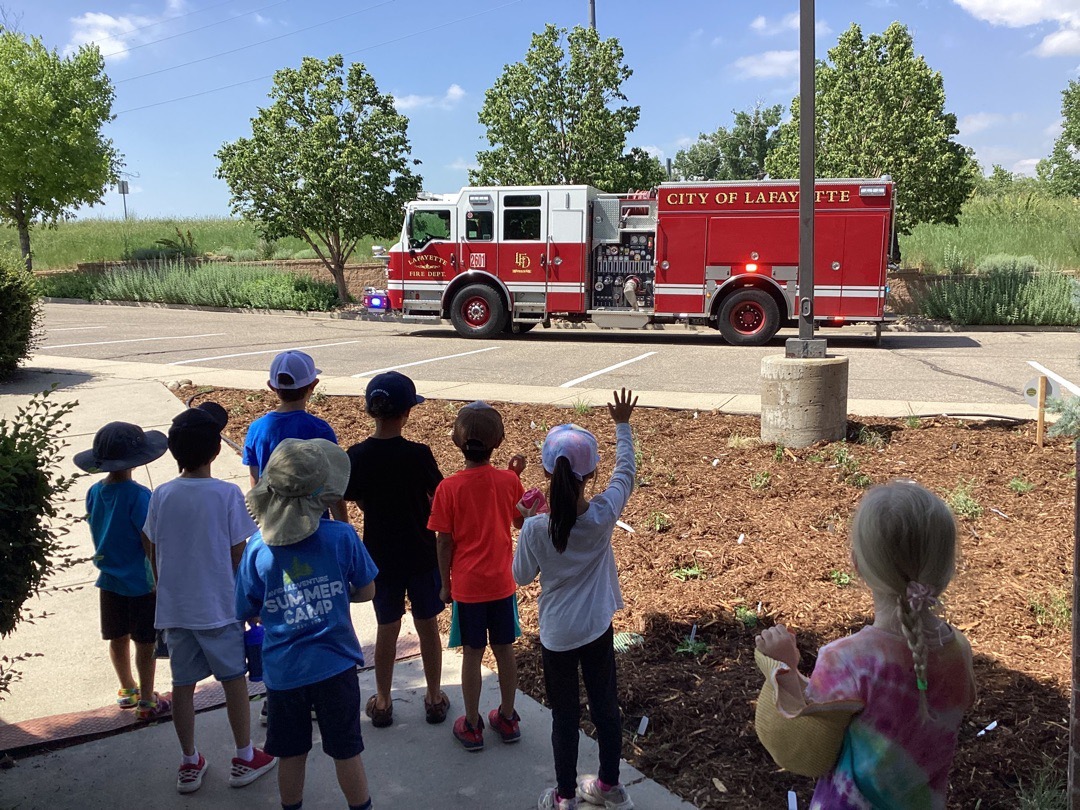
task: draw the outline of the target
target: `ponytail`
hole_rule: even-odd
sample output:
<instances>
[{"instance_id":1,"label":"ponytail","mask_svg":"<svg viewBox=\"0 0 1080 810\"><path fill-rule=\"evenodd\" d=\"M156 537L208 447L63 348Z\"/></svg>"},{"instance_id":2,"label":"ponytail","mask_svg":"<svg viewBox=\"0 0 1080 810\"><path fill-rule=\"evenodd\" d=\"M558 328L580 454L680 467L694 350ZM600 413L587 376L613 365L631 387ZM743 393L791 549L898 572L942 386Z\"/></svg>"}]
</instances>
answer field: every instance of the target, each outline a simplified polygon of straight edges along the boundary
<instances>
[{"instance_id":1,"label":"ponytail","mask_svg":"<svg viewBox=\"0 0 1080 810\"><path fill-rule=\"evenodd\" d=\"M560 554L565 551L569 537L578 517L577 508L580 491L580 483L574 475L569 459L561 455L555 462L549 489L549 506L550 510L548 524L550 538L555 549Z\"/></svg>"}]
</instances>

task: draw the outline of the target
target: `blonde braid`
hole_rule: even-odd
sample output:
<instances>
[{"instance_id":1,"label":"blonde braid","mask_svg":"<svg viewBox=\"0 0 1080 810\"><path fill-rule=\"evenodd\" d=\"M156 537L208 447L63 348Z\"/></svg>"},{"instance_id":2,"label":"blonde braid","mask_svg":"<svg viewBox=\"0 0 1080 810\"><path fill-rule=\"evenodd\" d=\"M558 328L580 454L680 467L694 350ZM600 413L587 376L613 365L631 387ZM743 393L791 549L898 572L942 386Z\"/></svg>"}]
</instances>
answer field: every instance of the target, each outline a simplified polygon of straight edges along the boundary
<instances>
[{"instance_id":1,"label":"blonde braid","mask_svg":"<svg viewBox=\"0 0 1080 810\"><path fill-rule=\"evenodd\" d=\"M897 595L897 601L902 633L912 654L913 664L919 696L919 708L920 718L925 722L931 718L927 696L928 678L928 650L926 640L926 626L925 619L927 608L914 610L905 595Z\"/></svg>"}]
</instances>

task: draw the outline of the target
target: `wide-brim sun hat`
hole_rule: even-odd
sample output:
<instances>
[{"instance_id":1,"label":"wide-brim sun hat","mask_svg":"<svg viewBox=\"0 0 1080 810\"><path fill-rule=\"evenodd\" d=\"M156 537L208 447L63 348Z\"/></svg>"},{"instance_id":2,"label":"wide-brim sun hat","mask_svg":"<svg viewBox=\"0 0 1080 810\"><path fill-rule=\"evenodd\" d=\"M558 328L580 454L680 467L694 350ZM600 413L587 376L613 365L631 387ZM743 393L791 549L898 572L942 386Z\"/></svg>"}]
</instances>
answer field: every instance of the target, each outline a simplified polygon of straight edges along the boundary
<instances>
[{"instance_id":1,"label":"wide-brim sun hat","mask_svg":"<svg viewBox=\"0 0 1080 810\"><path fill-rule=\"evenodd\" d=\"M73 460L76 466L89 473L112 472L130 469L148 464L163 456L167 450L168 441L165 434L157 430L145 431L137 425L119 421L106 424L95 435L92 448L75 454Z\"/></svg>"},{"instance_id":2,"label":"wide-brim sun hat","mask_svg":"<svg viewBox=\"0 0 1080 810\"><path fill-rule=\"evenodd\" d=\"M350 462L345 451L332 442L322 439L303 440L290 438L284 440L274 449L256 486L247 493L246 502L250 513L260 528L263 540L269 546L288 546L305 539L317 530L321 518L328 507L342 499L350 477Z\"/></svg>"},{"instance_id":3,"label":"wide-brim sun hat","mask_svg":"<svg viewBox=\"0 0 1080 810\"><path fill-rule=\"evenodd\" d=\"M559 457L566 457L576 479L581 480L596 470L599 462L598 442L590 431L571 423L557 426L549 431L544 441L541 452L543 467L548 474L554 474L556 462Z\"/></svg>"}]
</instances>

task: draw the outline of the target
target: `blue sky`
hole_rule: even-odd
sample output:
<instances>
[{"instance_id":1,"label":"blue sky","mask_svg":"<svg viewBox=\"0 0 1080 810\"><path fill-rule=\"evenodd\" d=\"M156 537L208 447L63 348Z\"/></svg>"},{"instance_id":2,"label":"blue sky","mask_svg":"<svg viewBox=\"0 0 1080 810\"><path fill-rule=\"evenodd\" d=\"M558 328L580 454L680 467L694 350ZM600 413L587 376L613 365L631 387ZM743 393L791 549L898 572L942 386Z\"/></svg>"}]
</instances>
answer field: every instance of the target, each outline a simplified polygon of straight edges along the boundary
<instances>
[{"instance_id":1,"label":"blue sky","mask_svg":"<svg viewBox=\"0 0 1080 810\"><path fill-rule=\"evenodd\" d=\"M302 57L346 53L346 59L363 61L383 92L391 92L410 119L410 137L428 191L454 191L467 182L467 169L486 142L476 116L486 92L506 64L522 59L533 33L549 22L562 26L587 23L588 0L477 0L460 4L422 0L105 0L0 0L10 15L21 16L21 29L63 52L91 40L99 44L116 87L115 120L107 128L133 174L127 207L141 216L227 215L228 189L214 176L219 145L250 133L249 120L265 102L274 70L297 65ZM948 109L960 118L958 141L973 148L987 171L993 162L1026 174L1049 152L1060 125L1060 92L1080 71L1080 0L817 0L818 56L834 45L840 32L855 21L869 34L898 19L912 30L917 51L944 76ZM618 37L634 74L624 89L631 103L641 106L641 120L627 142L669 158L703 132L731 123L731 111L760 103L789 105L797 84L797 0L748 2L733 0L597 0L597 26L603 36ZM121 197L113 190L87 216L121 216Z\"/></svg>"}]
</instances>

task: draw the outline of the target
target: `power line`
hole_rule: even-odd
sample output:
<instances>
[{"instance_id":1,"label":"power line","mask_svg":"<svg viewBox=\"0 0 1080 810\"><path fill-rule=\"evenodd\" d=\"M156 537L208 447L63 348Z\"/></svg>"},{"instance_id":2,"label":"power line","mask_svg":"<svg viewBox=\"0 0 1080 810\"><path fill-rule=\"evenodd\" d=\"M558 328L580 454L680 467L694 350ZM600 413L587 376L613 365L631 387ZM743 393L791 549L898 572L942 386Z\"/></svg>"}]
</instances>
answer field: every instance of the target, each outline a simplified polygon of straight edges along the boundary
<instances>
[{"instance_id":1,"label":"power line","mask_svg":"<svg viewBox=\"0 0 1080 810\"><path fill-rule=\"evenodd\" d=\"M236 0L223 0L221 2L180 14L168 17L125 31L122 35L128 35L132 33L163 24L175 20L183 18L224 6Z\"/></svg>"},{"instance_id":2,"label":"power line","mask_svg":"<svg viewBox=\"0 0 1080 810\"><path fill-rule=\"evenodd\" d=\"M188 35L255 14L273 7L289 2L289 0L278 0L276 2L239 14L198 27L129 47L103 55L103 59L126 53L145 47ZM131 32L124 32L113 37L126 35ZM176 19L182 15L167 19ZM205 10L218 6L212 6ZM224 2L217 5L224 5Z\"/></svg>"},{"instance_id":3,"label":"power line","mask_svg":"<svg viewBox=\"0 0 1080 810\"><path fill-rule=\"evenodd\" d=\"M511 0L504 4L480 11L448 22L359 49L342 54L342 56L350 56L366 51L371 50L435 31L496 11L518 4L525 0ZM273 78L273 73L191 94L135 107L117 112L116 116L179 102L207 95L264 80Z\"/></svg>"},{"instance_id":4,"label":"power line","mask_svg":"<svg viewBox=\"0 0 1080 810\"><path fill-rule=\"evenodd\" d=\"M349 18L392 3L397 0L384 0L382 2L318 23L259 41L176 65L115 81L115 85L156 75L225 56L285 38ZM288 0L279 0L279 4Z\"/></svg>"}]
</instances>

